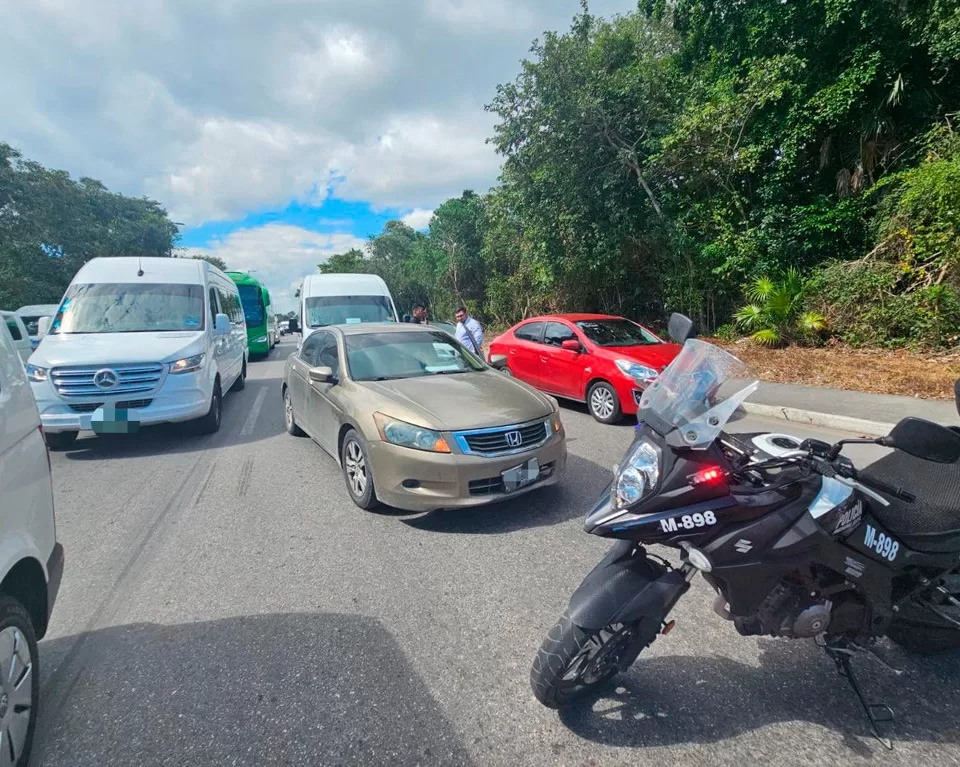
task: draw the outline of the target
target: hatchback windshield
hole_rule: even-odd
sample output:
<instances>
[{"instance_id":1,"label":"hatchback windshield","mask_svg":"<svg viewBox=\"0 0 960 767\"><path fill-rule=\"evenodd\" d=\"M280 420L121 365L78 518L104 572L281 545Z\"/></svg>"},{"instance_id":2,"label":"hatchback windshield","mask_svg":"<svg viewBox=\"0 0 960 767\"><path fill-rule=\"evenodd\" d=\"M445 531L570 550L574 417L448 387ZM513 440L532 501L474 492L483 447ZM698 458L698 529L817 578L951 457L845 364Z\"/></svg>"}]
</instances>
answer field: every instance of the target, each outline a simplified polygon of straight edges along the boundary
<instances>
[{"instance_id":1,"label":"hatchback windshield","mask_svg":"<svg viewBox=\"0 0 960 767\"><path fill-rule=\"evenodd\" d=\"M71 285L52 323L50 333L56 334L122 333L160 331L195 331L204 329L204 302L203 286L188 284L110 283Z\"/></svg>"},{"instance_id":2,"label":"hatchback windshield","mask_svg":"<svg viewBox=\"0 0 960 767\"><path fill-rule=\"evenodd\" d=\"M331 325L394 321L395 317L388 296L366 295L364 296L341 296L307 297L305 302L308 325L313 328Z\"/></svg>"},{"instance_id":3,"label":"hatchback windshield","mask_svg":"<svg viewBox=\"0 0 960 767\"><path fill-rule=\"evenodd\" d=\"M249 285L240 285L238 287L246 323L249 326L258 326L264 323L264 313L260 287Z\"/></svg>"},{"instance_id":4,"label":"hatchback windshield","mask_svg":"<svg viewBox=\"0 0 960 767\"><path fill-rule=\"evenodd\" d=\"M484 364L444 332L392 332L377 334L347 335L345 339L348 365L352 379L359 381L371 381L478 372L485 369Z\"/></svg>"},{"instance_id":5,"label":"hatchback windshield","mask_svg":"<svg viewBox=\"0 0 960 767\"><path fill-rule=\"evenodd\" d=\"M663 342L641 327L625 319L612 319L610 320L596 320L582 321L575 323L593 343L603 347L619 347L651 345Z\"/></svg>"}]
</instances>

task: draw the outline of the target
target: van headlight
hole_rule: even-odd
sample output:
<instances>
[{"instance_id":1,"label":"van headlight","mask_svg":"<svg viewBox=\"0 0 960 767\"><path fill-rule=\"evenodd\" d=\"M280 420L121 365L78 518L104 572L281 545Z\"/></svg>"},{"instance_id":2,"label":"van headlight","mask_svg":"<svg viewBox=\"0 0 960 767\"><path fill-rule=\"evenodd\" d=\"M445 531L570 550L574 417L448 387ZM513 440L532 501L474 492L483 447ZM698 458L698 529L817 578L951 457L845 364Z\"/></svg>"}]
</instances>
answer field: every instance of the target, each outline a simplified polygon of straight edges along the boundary
<instances>
[{"instance_id":1,"label":"van headlight","mask_svg":"<svg viewBox=\"0 0 960 767\"><path fill-rule=\"evenodd\" d=\"M648 383L658 377L658 372L652 368L630 360L619 359L614 362L621 372L637 381L644 383Z\"/></svg>"},{"instance_id":2,"label":"van headlight","mask_svg":"<svg viewBox=\"0 0 960 767\"><path fill-rule=\"evenodd\" d=\"M37 366L29 363L26 367L26 372L28 379L32 382L46 382L49 378L49 372L47 368Z\"/></svg>"},{"instance_id":3,"label":"van headlight","mask_svg":"<svg viewBox=\"0 0 960 767\"><path fill-rule=\"evenodd\" d=\"M643 438L634 446L625 459L617 468L615 473L614 486L615 503L618 508L624 508L635 504L654 491L659 480L660 468L660 458L659 449Z\"/></svg>"},{"instance_id":4,"label":"van headlight","mask_svg":"<svg viewBox=\"0 0 960 767\"><path fill-rule=\"evenodd\" d=\"M191 372L198 370L202 365L204 358L204 353L181 359L171 363L170 374L179 374Z\"/></svg>"}]
</instances>

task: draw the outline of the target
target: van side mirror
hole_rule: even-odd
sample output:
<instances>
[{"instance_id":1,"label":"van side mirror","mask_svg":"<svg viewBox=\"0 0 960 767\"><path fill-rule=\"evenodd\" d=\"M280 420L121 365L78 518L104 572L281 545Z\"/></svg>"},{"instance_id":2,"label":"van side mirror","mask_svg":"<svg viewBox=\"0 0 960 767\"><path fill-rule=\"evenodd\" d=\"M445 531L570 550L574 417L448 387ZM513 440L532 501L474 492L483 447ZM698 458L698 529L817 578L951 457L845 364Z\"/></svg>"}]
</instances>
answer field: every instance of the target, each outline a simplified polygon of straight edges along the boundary
<instances>
[{"instance_id":1,"label":"van side mirror","mask_svg":"<svg viewBox=\"0 0 960 767\"><path fill-rule=\"evenodd\" d=\"M300 332L298 320L293 318L288 321L288 332L293 333Z\"/></svg>"},{"instance_id":2,"label":"van side mirror","mask_svg":"<svg viewBox=\"0 0 960 767\"><path fill-rule=\"evenodd\" d=\"M954 463L960 460L960 434L944 426L918 418L909 417L900 421L887 436L877 441L884 446L899 450L921 459L941 463Z\"/></svg>"},{"instance_id":3,"label":"van side mirror","mask_svg":"<svg viewBox=\"0 0 960 767\"><path fill-rule=\"evenodd\" d=\"M48 334L51 324L51 317L44 316L38 319L38 324L37 337L42 338ZM958 381L958 386L960 386L960 381ZM959 393L957 397L960 397Z\"/></svg>"},{"instance_id":4,"label":"van side mirror","mask_svg":"<svg viewBox=\"0 0 960 767\"><path fill-rule=\"evenodd\" d=\"M583 351L583 348L578 340L574 339L566 339L561 342L561 348L565 350L575 352L579 354Z\"/></svg>"},{"instance_id":5,"label":"van side mirror","mask_svg":"<svg viewBox=\"0 0 960 767\"><path fill-rule=\"evenodd\" d=\"M689 317L678 313L673 313L669 321L668 328L669 336L677 343L682 345L688 340L696 337L693 322Z\"/></svg>"},{"instance_id":6,"label":"van side mirror","mask_svg":"<svg viewBox=\"0 0 960 767\"><path fill-rule=\"evenodd\" d=\"M225 314L220 313L216 315L214 327L214 336L224 336L229 335L231 328L229 317Z\"/></svg>"},{"instance_id":7,"label":"van side mirror","mask_svg":"<svg viewBox=\"0 0 960 767\"><path fill-rule=\"evenodd\" d=\"M321 383L327 383L331 381L333 377L333 370L327 366L318 366L309 369L309 377L312 382Z\"/></svg>"}]
</instances>

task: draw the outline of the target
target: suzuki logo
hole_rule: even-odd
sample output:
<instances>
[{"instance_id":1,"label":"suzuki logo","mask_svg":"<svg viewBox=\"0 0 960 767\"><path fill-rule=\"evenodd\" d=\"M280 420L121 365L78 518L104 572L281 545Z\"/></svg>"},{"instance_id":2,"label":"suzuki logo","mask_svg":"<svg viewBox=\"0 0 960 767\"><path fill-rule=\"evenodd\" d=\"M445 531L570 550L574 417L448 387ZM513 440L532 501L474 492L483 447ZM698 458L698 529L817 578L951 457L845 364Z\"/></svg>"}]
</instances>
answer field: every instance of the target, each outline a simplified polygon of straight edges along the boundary
<instances>
[{"instance_id":1,"label":"suzuki logo","mask_svg":"<svg viewBox=\"0 0 960 767\"><path fill-rule=\"evenodd\" d=\"M739 553L744 554L750 551L753 547L751 541L744 539L740 539L734 546L735 550Z\"/></svg>"},{"instance_id":2,"label":"suzuki logo","mask_svg":"<svg viewBox=\"0 0 960 767\"><path fill-rule=\"evenodd\" d=\"M93 382L98 388L106 390L115 387L119 381L119 377L115 370L109 369L102 369L94 373Z\"/></svg>"},{"instance_id":3,"label":"suzuki logo","mask_svg":"<svg viewBox=\"0 0 960 767\"><path fill-rule=\"evenodd\" d=\"M513 447L518 447L523 443L522 434L518 431L510 431L505 433L505 438L508 446Z\"/></svg>"}]
</instances>

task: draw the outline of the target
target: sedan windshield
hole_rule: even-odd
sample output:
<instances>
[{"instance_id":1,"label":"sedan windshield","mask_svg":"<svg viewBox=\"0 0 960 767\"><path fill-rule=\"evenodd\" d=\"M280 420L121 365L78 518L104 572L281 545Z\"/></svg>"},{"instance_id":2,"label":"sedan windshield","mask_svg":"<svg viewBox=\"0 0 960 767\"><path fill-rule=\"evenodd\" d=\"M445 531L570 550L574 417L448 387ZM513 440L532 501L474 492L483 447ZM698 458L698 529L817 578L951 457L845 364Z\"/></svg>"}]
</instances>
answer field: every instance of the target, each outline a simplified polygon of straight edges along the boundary
<instances>
[{"instance_id":1,"label":"sedan windshield","mask_svg":"<svg viewBox=\"0 0 960 767\"><path fill-rule=\"evenodd\" d=\"M592 342L602 347L623 347L649 345L663 343L659 339L638 325L626 319L613 319L609 320L596 320L582 321L575 323Z\"/></svg>"},{"instance_id":2,"label":"sedan windshield","mask_svg":"<svg viewBox=\"0 0 960 767\"><path fill-rule=\"evenodd\" d=\"M305 299L307 321L310 327L315 328L330 325L394 321L395 319L388 296L372 295L363 296L339 296L309 297Z\"/></svg>"},{"instance_id":3,"label":"sedan windshield","mask_svg":"<svg viewBox=\"0 0 960 767\"><path fill-rule=\"evenodd\" d=\"M443 332L413 332L349 335L345 337L346 352L351 377L357 381L373 381L475 372L485 370L484 364L452 338Z\"/></svg>"},{"instance_id":4,"label":"sedan windshield","mask_svg":"<svg viewBox=\"0 0 960 767\"><path fill-rule=\"evenodd\" d=\"M189 284L111 283L71 285L52 323L50 333L58 334L123 333L160 331L198 331L204 328L204 295L202 286Z\"/></svg>"}]
</instances>

